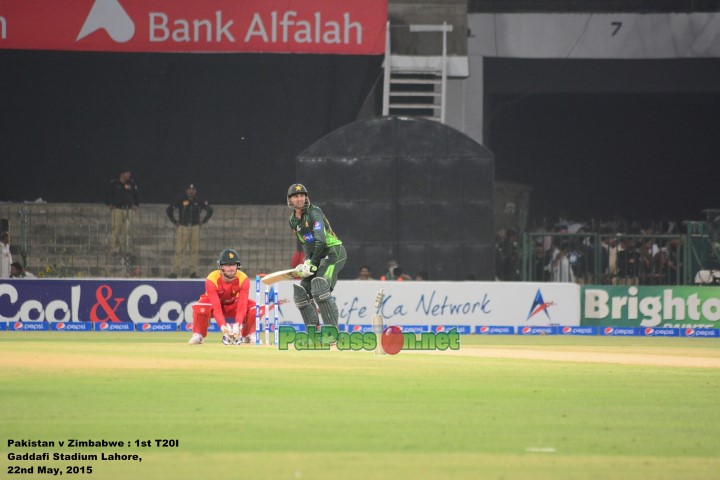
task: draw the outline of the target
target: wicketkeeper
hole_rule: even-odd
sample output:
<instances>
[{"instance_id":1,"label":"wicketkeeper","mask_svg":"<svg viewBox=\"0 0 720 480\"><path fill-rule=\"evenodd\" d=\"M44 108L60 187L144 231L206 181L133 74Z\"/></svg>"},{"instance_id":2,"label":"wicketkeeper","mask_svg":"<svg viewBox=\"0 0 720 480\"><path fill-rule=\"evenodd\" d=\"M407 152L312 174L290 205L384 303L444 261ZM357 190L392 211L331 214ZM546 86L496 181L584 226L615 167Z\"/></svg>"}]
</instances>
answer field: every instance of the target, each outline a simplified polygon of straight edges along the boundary
<instances>
[{"instance_id":1,"label":"wicketkeeper","mask_svg":"<svg viewBox=\"0 0 720 480\"><path fill-rule=\"evenodd\" d=\"M230 249L226 249L221 252L217 262L218 270L214 271L208 275L205 281L205 293L201 295L198 302L193 308L193 334L188 344L202 344L207 334L210 318L213 317L223 332L223 343L228 344L250 343L251 336L256 332L255 317L255 302L248 298L250 282L246 274L239 270L241 263L237 251ZM226 321L226 317L231 319L230 323Z\"/></svg>"},{"instance_id":2,"label":"wicketkeeper","mask_svg":"<svg viewBox=\"0 0 720 480\"><path fill-rule=\"evenodd\" d=\"M308 192L304 185L295 183L289 187L287 195L287 204L293 211L289 219L290 227L302 244L305 256L305 262L297 266L296 271L303 277L299 285L294 284L294 301L307 327L317 327L320 323L314 302L317 302L324 325L338 326L338 309L331 293L337 281L337 276L344 266L347 258L346 251L342 243L333 231L328 220L320 208L310 203Z\"/></svg>"}]
</instances>

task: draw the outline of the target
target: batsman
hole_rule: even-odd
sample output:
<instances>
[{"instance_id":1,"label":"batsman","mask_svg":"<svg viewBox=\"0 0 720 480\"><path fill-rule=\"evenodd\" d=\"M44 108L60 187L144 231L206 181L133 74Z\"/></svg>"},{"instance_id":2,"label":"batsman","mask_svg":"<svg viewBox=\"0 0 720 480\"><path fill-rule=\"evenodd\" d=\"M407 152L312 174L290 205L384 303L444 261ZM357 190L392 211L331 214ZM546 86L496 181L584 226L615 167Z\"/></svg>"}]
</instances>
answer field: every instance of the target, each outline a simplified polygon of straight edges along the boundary
<instances>
[{"instance_id":1,"label":"batsman","mask_svg":"<svg viewBox=\"0 0 720 480\"><path fill-rule=\"evenodd\" d=\"M294 301L307 328L317 327L321 324L314 301L320 311L324 325L338 326L338 309L332 294L339 273L344 266L347 258L346 251L341 241L333 231L328 220L319 207L310 203L308 192L304 185L297 183L290 186L287 193L287 204L293 211L289 219L290 227L302 244L306 262L297 266L296 270L302 278L300 285L294 284Z\"/></svg>"}]
</instances>

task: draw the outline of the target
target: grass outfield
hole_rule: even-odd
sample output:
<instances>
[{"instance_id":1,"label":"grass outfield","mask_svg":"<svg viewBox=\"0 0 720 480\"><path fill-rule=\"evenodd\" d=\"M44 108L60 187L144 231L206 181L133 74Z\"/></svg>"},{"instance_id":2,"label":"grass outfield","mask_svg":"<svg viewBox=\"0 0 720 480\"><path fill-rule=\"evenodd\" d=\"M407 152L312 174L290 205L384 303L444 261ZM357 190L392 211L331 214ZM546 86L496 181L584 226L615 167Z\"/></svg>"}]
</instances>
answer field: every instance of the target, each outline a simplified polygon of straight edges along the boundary
<instances>
[{"instance_id":1,"label":"grass outfield","mask_svg":"<svg viewBox=\"0 0 720 480\"><path fill-rule=\"evenodd\" d=\"M188 346L186 333L117 333L5 332L0 332L0 478L38 478L37 466L60 467L67 478L66 465L92 466L93 473L70 475L88 479L263 479L457 479L717 479L720 471L720 340L699 338L465 336L459 352L403 352L395 356L376 357L368 352L282 352L270 347L225 347L216 334L203 346ZM42 453L139 454L143 461L10 461L7 454ZM130 442L132 447L56 448L9 448L7 439L57 441L69 439ZM154 439L179 439L179 447L156 447ZM12 465L35 468L33 474L8 474ZM148 439L153 447L134 447Z\"/></svg>"}]
</instances>

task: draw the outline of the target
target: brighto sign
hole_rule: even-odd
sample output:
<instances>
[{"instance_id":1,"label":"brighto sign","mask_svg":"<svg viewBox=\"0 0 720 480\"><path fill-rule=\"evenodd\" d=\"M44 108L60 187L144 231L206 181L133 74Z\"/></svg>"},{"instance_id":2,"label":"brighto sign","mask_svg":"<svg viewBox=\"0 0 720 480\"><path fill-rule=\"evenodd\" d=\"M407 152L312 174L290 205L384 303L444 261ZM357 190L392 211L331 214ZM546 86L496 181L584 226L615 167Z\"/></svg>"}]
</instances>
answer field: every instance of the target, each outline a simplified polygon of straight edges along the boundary
<instances>
[{"instance_id":1,"label":"brighto sign","mask_svg":"<svg viewBox=\"0 0 720 480\"><path fill-rule=\"evenodd\" d=\"M630 320L641 320L641 326L648 327L658 326L663 321L682 321L686 319L697 321L703 319L714 322L720 320L720 298L709 298L702 300L697 293L692 293L685 298L681 296L674 296L672 288L662 289L662 296L652 296L638 297L639 290L635 286L627 288L627 295L620 296L616 295L611 296L607 290L589 288L585 289L585 302L584 315L585 319Z\"/></svg>"}]
</instances>

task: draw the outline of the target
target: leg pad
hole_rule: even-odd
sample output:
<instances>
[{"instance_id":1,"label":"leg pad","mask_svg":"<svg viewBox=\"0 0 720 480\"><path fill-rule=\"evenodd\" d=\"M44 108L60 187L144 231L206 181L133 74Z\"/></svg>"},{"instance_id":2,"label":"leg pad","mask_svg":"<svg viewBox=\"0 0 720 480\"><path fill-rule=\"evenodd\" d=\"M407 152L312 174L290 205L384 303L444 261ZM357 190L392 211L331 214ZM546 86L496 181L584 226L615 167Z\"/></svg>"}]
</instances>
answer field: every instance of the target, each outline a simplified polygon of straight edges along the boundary
<instances>
[{"instance_id":1,"label":"leg pad","mask_svg":"<svg viewBox=\"0 0 720 480\"><path fill-rule=\"evenodd\" d=\"M320 323L315 306L310 298L304 288L294 283L294 301L296 306L299 310L306 327L317 327Z\"/></svg>"},{"instance_id":2,"label":"leg pad","mask_svg":"<svg viewBox=\"0 0 720 480\"><path fill-rule=\"evenodd\" d=\"M193 333L198 333L203 337L207 336L208 327L212 312L212 306L208 304L202 304L198 303L193 306Z\"/></svg>"},{"instance_id":3,"label":"leg pad","mask_svg":"<svg viewBox=\"0 0 720 480\"><path fill-rule=\"evenodd\" d=\"M338 322L339 314L337 306L333 298L328 282L324 278L321 277L312 279L311 284L311 291L313 296L316 300L323 320L323 324L338 327Z\"/></svg>"}]
</instances>

